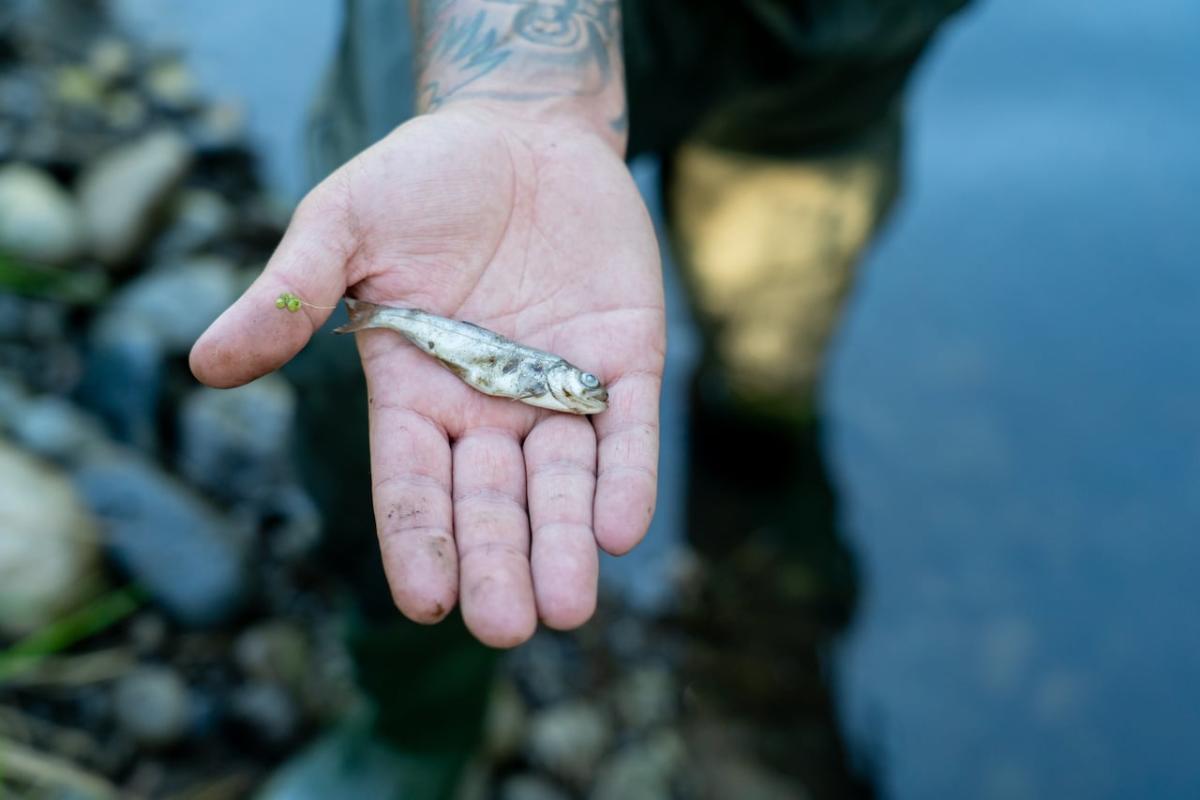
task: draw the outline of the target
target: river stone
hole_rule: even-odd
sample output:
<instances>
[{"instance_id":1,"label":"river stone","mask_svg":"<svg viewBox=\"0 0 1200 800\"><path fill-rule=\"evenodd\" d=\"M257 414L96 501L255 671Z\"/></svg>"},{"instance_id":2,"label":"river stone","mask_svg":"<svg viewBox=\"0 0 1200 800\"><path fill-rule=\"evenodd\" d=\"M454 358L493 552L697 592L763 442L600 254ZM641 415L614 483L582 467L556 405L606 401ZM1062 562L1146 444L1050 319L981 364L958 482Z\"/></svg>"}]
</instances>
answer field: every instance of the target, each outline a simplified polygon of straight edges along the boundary
<instances>
[{"instance_id":1,"label":"river stone","mask_svg":"<svg viewBox=\"0 0 1200 800\"><path fill-rule=\"evenodd\" d=\"M365 723L353 717L330 730L305 749L289 759L253 796L259 800L326 800L330 798L401 798L454 797L453 785L457 777L456 770L448 769L445 757L431 757L429 752L399 750L369 731Z\"/></svg>"},{"instance_id":2,"label":"river stone","mask_svg":"<svg viewBox=\"0 0 1200 800\"><path fill-rule=\"evenodd\" d=\"M178 673L166 667L144 666L123 677L117 684L114 691L114 713L119 726L141 745L149 747L163 747L176 743L187 734L191 718L191 703L188 687Z\"/></svg>"},{"instance_id":3,"label":"river stone","mask_svg":"<svg viewBox=\"0 0 1200 800\"><path fill-rule=\"evenodd\" d=\"M89 597L101 586L99 541L95 524L82 504L74 488L63 473L40 462L7 442L0 440L0 632L14 636L29 632L52 621Z\"/></svg>"},{"instance_id":4,"label":"river stone","mask_svg":"<svg viewBox=\"0 0 1200 800\"><path fill-rule=\"evenodd\" d=\"M284 620L276 620L260 624L248 629L238 636L233 649L234 660L245 674L261 681L278 683L291 691L300 691L309 676L310 660L310 648L304 630L294 623Z\"/></svg>"},{"instance_id":5,"label":"river stone","mask_svg":"<svg viewBox=\"0 0 1200 800\"><path fill-rule=\"evenodd\" d=\"M542 776L527 773L515 775L505 780L501 786L499 793L500 800L570 800L571 795Z\"/></svg>"},{"instance_id":6,"label":"river stone","mask_svg":"<svg viewBox=\"0 0 1200 800\"><path fill-rule=\"evenodd\" d=\"M580 701L573 701L555 706L535 714L532 719L526 746L530 761L555 775L578 785L586 784L612 738L612 730L608 719L596 706Z\"/></svg>"},{"instance_id":7,"label":"river stone","mask_svg":"<svg viewBox=\"0 0 1200 800\"><path fill-rule=\"evenodd\" d=\"M663 730L645 741L631 743L601 765L598 770L589 796L590 800L654 800L671 797L673 778L685 763L686 755L684 743L676 732Z\"/></svg>"},{"instance_id":8,"label":"river stone","mask_svg":"<svg viewBox=\"0 0 1200 800\"><path fill-rule=\"evenodd\" d=\"M185 624L202 626L221 622L237 610L247 588L246 552L248 541L209 506L187 488L135 455L113 453L106 458L84 465L75 476L86 500L105 525L106 541L116 560L168 611Z\"/></svg>"},{"instance_id":9,"label":"river stone","mask_svg":"<svg viewBox=\"0 0 1200 800\"><path fill-rule=\"evenodd\" d=\"M242 387L225 390L198 388L185 398L180 414L180 472L193 484L227 500L259 500L284 482L290 470L289 454L294 427L296 397L291 385L281 376L272 373Z\"/></svg>"},{"instance_id":10,"label":"river stone","mask_svg":"<svg viewBox=\"0 0 1200 800\"><path fill-rule=\"evenodd\" d=\"M100 453L110 445L110 441L97 420L62 397L55 395L44 395L24 400L18 411L6 420L13 436L25 449L37 455L70 467ZM3 410L4 403L0 400L0 417L5 416Z\"/></svg>"},{"instance_id":11,"label":"river stone","mask_svg":"<svg viewBox=\"0 0 1200 800\"><path fill-rule=\"evenodd\" d=\"M22 68L8 64L0 78L0 108L3 108L5 121L24 126L46 113L48 98L43 86L45 76L41 71L29 65Z\"/></svg>"},{"instance_id":12,"label":"river stone","mask_svg":"<svg viewBox=\"0 0 1200 800\"><path fill-rule=\"evenodd\" d=\"M92 328L84 378L80 393L81 402L104 419L115 438L147 452L153 452L157 446L157 411L162 389L165 353L158 333L150 322L135 316L122 319L116 315L108 315L98 320Z\"/></svg>"},{"instance_id":13,"label":"river stone","mask_svg":"<svg viewBox=\"0 0 1200 800\"><path fill-rule=\"evenodd\" d=\"M251 681L235 689L230 698L230 711L233 717L253 731L259 739L272 746L284 744L295 736L302 722L301 714L291 693L278 684L267 681Z\"/></svg>"},{"instance_id":14,"label":"river stone","mask_svg":"<svg viewBox=\"0 0 1200 800\"><path fill-rule=\"evenodd\" d=\"M102 106L105 86L83 65L63 65L53 72L53 97L60 104L77 111L94 112Z\"/></svg>"},{"instance_id":15,"label":"river stone","mask_svg":"<svg viewBox=\"0 0 1200 800\"><path fill-rule=\"evenodd\" d=\"M135 64L134 51L130 44L122 39L109 35L99 39L90 47L87 58L87 67L96 79L107 87L132 75Z\"/></svg>"},{"instance_id":16,"label":"river stone","mask_svg":"<svg viewBox=\"0 0 1200 800\"><path fill-rule=\"evenodd\" d=\"M180 59L172 57L160 61L150 66L143 80L145 89L154 103L169 111L185 111L196 106L199 100L198 87L195 78L189 69Z\"/></svg>"},{"instance_id":17,"label":"river stone","mask_svg":"<svg viewBox=\"0 0 1200 800\"><path fill-rule=\"evenodd\" d=\"M648 665L638 667L626 672L614 688L613 695L614 704L620 717L627 727L638 731L667 722L676 714L678 693L673 675L665 666Z\"/></svg>"},{"instance_id":18,"label":"river stone","mask_svg":"<svg viewBox=\"0 0 1200 800\"><path fill-rule=\"evenodd\" d=\"M178 262L161 264L132 281L112 301L102 324L119 329L134 319L148 325L167 353L185 354L209 325L237 298L243 283L232 263L222 258L209 256L191 258Z\"/></svg>"},{"instance_id":19,"label":"river stone","mask_svg":"<svg viewBox=\"0 0 1200 800\"><path fill-rule=\"evenodd\" d=\"M169 257L197 252L230 235L237 222L236 212L232 204L216 192L206 189L186 189L181 191L170 207L167 228L154 244L156 258Z\"/></svg>"},{"instance_id":20,"label":"river stone","mask_svg":"<svg viewBox=\"0 0 1200 800\"><path fill-rule=\"evenodd\" d=\"M91 327L81 402L104 418L116 438L152 453L158 446L157 425L166 358L185 354L208 325L235 299L243 282L229 262L218 258L196 258L172 265L163 265L139 277L124 288Z\"/></svg>"},{"instance_id":21,"label":"river stone","mask_svg":"<svg viewBox=\"0 0 1200 800\"><path fill-rule=\"evenodd\" d=\"M73 198L46 173L28 165L16 163L0 167L0 252L24 260L52 265L62 265L70 262L81 254L83 243L83 223Z\"/></svg>"},{"instance_id":22,"label":"river stone","mask_svg":"<svg viewBox=\"0 0 1200 800\"><path fill-rule=\"evenodd\" d=\"M260 519L268 523L270 533L267 541L271 554L284 561L294 561L311 552L321 539L324 521L320 509L309 493L297 482L293 480L269 492L266 497L256 499L255 506Z\"/></svg>"},{"instance_id":23,"label":"river stone","mask_svg":"<svg viewBox=\"0 0 1200 800\"><path fill-rule=\"evenodd\" d=\"M240 105L230 102L214 102L193 113L191 123L188 127L189 139L200 152L220 152L244 146L246 136L246 113ZM284 215L280 228L285 227L290 213Z\"/></svg>"},{"instance_id":24,"label":"river stone","mask_svg":"<svg viewBox=\"0 0 1200 800\"><path fill-rule=\"evenodd\" d=\"M518 752L527 732L529 713L516 686L508 679L501 679L493 687L484 723L483 738L483 750L491 762L501 762L510 758Z\"/></svg>"},{"instance_id":25,"label":"river stone","mask_svg":"<svg viewBox=\"0 0 1200 800\"><path fill-rule=\"evenodd\" d=\"M8 371L0 370L0 425L6 428L10 427L21 412L30 401L31 396L26 386ZM0 294L0 320L8 309L4 301L11 299Z\"/></svg>"},{"instance_id":26,"label":"river stone","mask_svg":"<svg viewBox=\"0 0 1200 800\"><path fill-rule=\"evenodd\" d=\"M146 105L136 93L126 90L110 92L104 104L105 117L108 123L114 128L120 131L129 132L141 127L145 123L149 112Z\"/></svg>"},{"instance_id":27,"label":"river stone","mask_svg":"<svg viewBox=\"0 0 1200 800\"><path fill-rule=\"evenodd\" d=\"M78 192L86 233L94 255L106 264L115 265L129 260L144 242L161 207L190 167L192 154L186 140L173 131L157 131L113 149L89 166L81 177Z\"/></svg>"}]
</instances>

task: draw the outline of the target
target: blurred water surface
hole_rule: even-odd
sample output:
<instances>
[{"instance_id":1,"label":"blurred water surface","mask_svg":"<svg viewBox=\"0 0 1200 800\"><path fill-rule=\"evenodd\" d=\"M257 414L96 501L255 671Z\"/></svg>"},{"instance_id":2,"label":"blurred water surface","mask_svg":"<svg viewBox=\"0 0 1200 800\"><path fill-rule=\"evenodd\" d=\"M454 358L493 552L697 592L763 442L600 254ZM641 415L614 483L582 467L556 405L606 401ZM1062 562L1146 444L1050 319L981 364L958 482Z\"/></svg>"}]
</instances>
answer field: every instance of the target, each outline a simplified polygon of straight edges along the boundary
<instances>
[{"instance_id":1,"label":"blurred water surface","mask_svg":"<svg viewBox=\"0 0 1200 800\"><path fill-rule=\"evenodd\" d=\"M835 357L826 396L833 422L829 443L841 478L849 532L863 560L865 602L839 663L842 707L856 738L876 754L881 788L893 797L1194 797L1200 782L1194 735L1200 723L1197 567L1200 561L1200 229L1194 222L1200 196L1199 5L1181 1L1139 5L1077 0L1047 4L1025 1L984 4L950 30L924 69L913 97L908 196L892 228L871 259Z\"/></svg>"},{"instance_id":2,"label":"blurred water surface","mask_svg":"<svg viewBox=\"0 0 1200 800\"><path fill-rule=\"evenodd\" d=\"M831 421L828 443L840 478L848 530L863 561L865 597L855 630L839 653L838 691L844 718L887 797L1191 797L1200 781L1192 734L1200 725L1200 642L1194 574L1200 563L1200 295L1200 228L1193 222L1200 198L1199 6L1187 0L1133 6L1112 2L1013 0L983 5L951 28L921 73L912 102L908 192L897 218L869 261L832 361L825 400ZM186 43L192 65L214 93L244 98L275 183L292 198L305 188L300 124L333 44L339 2L305 2L303 14L284 0L167 3L163 0L118 0L128 19L159 38ZM666 407L682 407L679 389L669 387Z\"/></svg>"}]
</instances>

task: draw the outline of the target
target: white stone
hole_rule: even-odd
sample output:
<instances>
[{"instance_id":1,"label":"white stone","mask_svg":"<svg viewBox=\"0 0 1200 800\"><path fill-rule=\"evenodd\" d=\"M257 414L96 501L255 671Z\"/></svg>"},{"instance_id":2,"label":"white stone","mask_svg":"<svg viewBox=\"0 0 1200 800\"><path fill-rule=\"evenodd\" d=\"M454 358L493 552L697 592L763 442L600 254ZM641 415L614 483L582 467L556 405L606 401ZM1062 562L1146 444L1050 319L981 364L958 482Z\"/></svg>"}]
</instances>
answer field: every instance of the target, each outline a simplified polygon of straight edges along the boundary
<instances>
[{"instance_id":1,"label":"white stone","mask_svg":"<svg viewBox=\"0 0 1200 800\"><path fill-rule=\"evenodd\" d=\"M83 242L83 229L79 211L69 193L43 171L24 164L15 163L0 168L0 252L31 261L59 266L69 262L81 253Z\"/></svg>"},{"instance_id":2,"label":"white stone","mask_svg":"<svg viewBox=\"0 0 1200 800\"><path fill-rule=\"evenodd\" d=\"M185 139L177 133L159 130L111 151L96 162L81 177L78 192L86 233L94 255L105 263L118 264L133 256L152 228L156 214L190 166L192 153Z\"/></svg>"},{"instance_id":3,"label":"white stone","mask_svg":"<svg viewBox=\"0 0 1200 800\"><path fill-rule=\"evenodd\" d=\"M21 635L46 624L75 607L100 586L99 560L100 550L96 525L84 508L67 476L0 440L0 630L9 635Z\"/></svg>"},{"instance_id":4,"label":"white stone","mask_svg":"<svg viewBox=\"0 0 1200 800\"><path fill-rule=\"evenodd\" d=\"M579 701L560 704L536 714L531 721L527 744L530 760L559 777L577 784L583 784L591 777L596 766L607 749L612 737L611 724L605 715L593 705Z\"/></svg>"}]
</instances>

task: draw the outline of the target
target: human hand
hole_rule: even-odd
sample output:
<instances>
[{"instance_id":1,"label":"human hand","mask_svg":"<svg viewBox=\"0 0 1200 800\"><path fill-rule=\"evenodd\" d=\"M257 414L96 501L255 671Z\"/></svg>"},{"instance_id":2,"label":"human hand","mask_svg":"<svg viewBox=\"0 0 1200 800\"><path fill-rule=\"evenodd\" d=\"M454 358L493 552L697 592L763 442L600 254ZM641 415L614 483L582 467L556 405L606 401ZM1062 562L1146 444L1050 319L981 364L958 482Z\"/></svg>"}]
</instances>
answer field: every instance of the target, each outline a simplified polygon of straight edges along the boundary
<instances>
[{"instance_id":1,"label":"human hand","mask_svg":"<svg viewBox=\"0 0 1200 800\"><path fill-rule=\"evenodd\" d=\"M556 353L600 377L609 389L609 410L592 418L559 414L480 394L391 331L371 330L356 334L368 386L375 515L384 566L396 605L415 622L441 620L459 601L466 626L487 645L514 646L531 636L539 619L555 629L580 626L595 609L598 572L597 545L616 555L628 551L643 537L653 512L657 474L658 408L665 339L660 261L650 219L623 162L609 143L579 127L515 119L460 104L412 120L341 168L305 198L262 276L199 339L190 357L197 378L218 388L240 385L281 366L298 352L324 321L342 294L475 322L526 344ZM278 311L274 300L289 291L309 302L301 315Z\"/></svg>"}]
</instances>

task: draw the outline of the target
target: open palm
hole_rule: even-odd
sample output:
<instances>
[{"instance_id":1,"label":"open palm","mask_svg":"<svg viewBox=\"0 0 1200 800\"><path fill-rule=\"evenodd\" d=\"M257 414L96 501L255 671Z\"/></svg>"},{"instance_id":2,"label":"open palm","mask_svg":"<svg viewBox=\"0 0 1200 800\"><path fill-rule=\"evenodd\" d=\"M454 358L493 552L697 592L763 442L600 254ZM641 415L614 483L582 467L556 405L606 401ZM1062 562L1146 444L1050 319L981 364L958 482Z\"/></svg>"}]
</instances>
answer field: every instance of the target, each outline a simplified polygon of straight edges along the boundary
<instances>
[{"instance_id":1,"label":"open palm","mask_svg":"<svg viewBox=\"0 0 1200 800\"><path fill-rule=\"evenodd\" d=\"M304 315L279 312L273 302L281 292L292 291L314 306L333 306L344 293L375 302L418 308L482 325L528 345L554 352L600 377L609 387L609 411L586 419L479 394L393 332L373 330L356 335L369 389L374 506L384 564L397 606L414 621L437 622L460 601L466 625L485 643L509 647L530 637L539 618L552 627L575 627L594 610L598 569L597 544L612 553L626 552L643 537L653 511L656 477L659 393L664 349L663 297L657 249L649 217L622 161L603 140L576 129L450 110L416 118L347 164L306 197L263 275L204 335L192 351L192 371L210 386L237 386L283 364L297 352L330 313L308 305Z\"/></svg>"}]
</instances>

